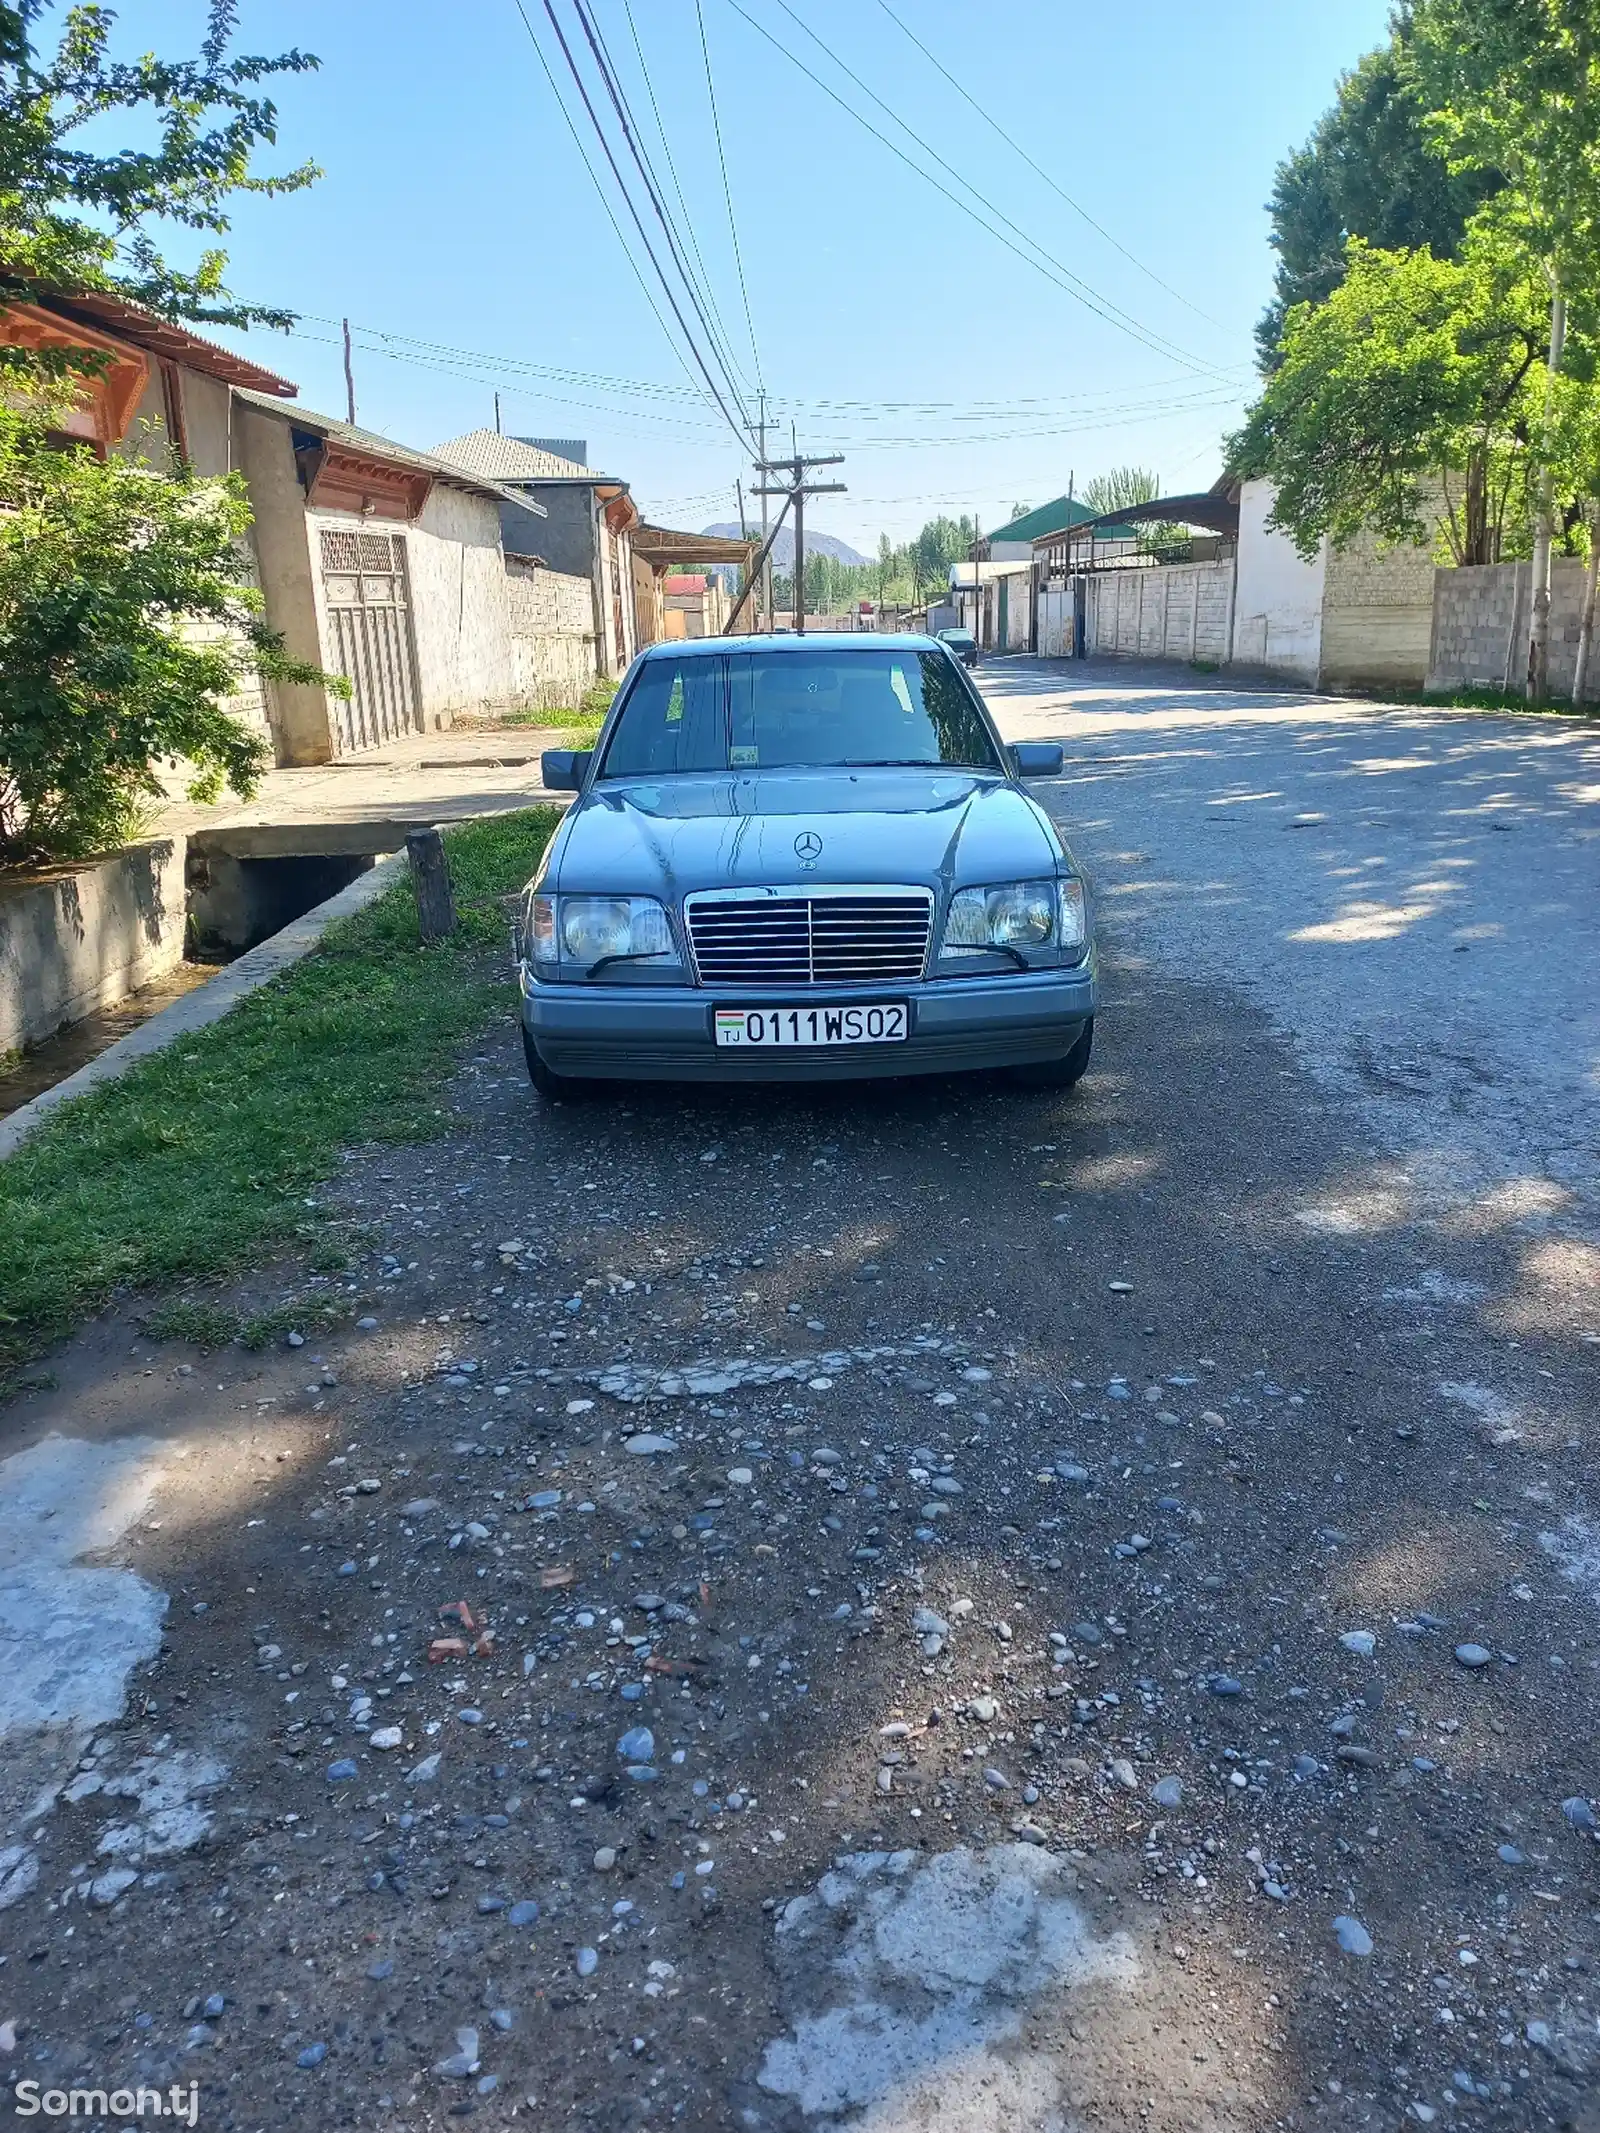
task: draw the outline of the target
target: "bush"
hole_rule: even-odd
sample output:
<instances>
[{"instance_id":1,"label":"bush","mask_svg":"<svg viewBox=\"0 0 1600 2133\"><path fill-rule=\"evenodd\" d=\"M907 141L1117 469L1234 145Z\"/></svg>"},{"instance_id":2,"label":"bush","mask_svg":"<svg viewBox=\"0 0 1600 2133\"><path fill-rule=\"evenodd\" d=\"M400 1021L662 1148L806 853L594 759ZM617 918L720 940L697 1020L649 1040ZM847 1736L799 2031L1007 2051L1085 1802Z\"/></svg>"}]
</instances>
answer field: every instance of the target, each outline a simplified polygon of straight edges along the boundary
<instances>
[{"instance_id":1,"label":"bush","mask_svg":"<svg viewBox=\"0 0 1600 2133\"><path fill-rule=\"evenodd\" d=\"M284 654L280 639L263 624L243 537L251 520L242 475L203 481L180 463L166 474L114 456L102 462L85 449L54 449L36 415L0 408L0 860L0 864L80 857L136 836L147 803L163 793L156 767L181 757L193 768L190 797L212 801L226 785L247 796L268 760L265 742L225 708L246 674L341 686Z\"/></svg>"}]
</instances>

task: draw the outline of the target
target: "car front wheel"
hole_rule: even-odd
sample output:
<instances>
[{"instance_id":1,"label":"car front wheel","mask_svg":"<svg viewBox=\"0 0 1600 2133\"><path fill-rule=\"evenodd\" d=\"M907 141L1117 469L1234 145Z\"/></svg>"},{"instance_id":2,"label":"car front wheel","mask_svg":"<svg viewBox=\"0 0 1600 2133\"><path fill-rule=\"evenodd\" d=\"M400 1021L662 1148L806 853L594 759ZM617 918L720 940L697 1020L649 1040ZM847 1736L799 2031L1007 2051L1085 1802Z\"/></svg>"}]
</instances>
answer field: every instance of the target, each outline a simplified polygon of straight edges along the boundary
<instances>
[{"instance_id":1,"label":"car front wheel","mask_svg":"<svg viewBox=\"0 0 1600 2133\"><path fill-rule=\"evenodd\" d=\"M1060 1059L1032 1062L1011 1069L1011 1077L1015 1084L1026 1088L1068 1090L1075 1086L1087 1070L1091 1058L1094 1022L1091 1016L1085 1023L1078 1039L1069 1052Z\"/></svg>"},{"instance_id":2,"label":"car front wheel","mask_svg":"<svg viewBox=\"0 0 1600 2133\"><path fill-rule=\"evenodd\" d=\"M551 1103L575 1098L585 1092L589 1085L580 1079L559 1074L550 1068L539 1052L526 1026L522 1024L521 1031L524 1054L529 1079L541 1100Z\"/></svg>"}]
</instances>

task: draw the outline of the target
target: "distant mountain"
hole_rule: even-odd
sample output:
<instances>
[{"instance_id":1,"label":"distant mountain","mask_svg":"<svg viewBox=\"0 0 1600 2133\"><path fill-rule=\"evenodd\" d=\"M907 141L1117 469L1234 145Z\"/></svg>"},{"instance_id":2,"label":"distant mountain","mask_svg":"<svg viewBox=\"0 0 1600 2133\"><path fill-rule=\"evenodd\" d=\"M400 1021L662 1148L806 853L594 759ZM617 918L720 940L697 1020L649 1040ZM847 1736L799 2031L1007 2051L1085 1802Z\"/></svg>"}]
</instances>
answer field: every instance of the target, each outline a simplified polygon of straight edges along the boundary
<instances>
[{"instance_id":1,"label":"distant mountain","mask_svg":"<svg viewBox=\"0 0 1600 2133\"><path fill-rule=\"evenodd\" d=\"M814 532L808 527L806 531L807 553L824 553L847 565L865 565L869 560L840 539L821 533ZM794 548L792 527L786 522L779 533L772 552L773 567L778 573L792 570ZM739 538L741 530L737 522L721 522L702 529L705 534L728 538ZM753 523L750 531L756 532L759 528Z\"/></svg>"}]
</instances>

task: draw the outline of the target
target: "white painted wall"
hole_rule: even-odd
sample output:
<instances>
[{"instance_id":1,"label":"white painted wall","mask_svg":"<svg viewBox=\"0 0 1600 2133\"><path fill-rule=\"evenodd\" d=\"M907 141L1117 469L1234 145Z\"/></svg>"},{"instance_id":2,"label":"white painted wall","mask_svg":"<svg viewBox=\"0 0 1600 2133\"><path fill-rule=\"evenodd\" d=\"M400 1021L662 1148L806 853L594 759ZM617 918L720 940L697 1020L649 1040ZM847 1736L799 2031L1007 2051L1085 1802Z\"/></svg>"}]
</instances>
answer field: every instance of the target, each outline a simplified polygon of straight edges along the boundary
<instances>
[{"instance_id":1,"label":"white painted wall","mask_svg":"<svg viewBox=\"0 0 1600 2133\"><path fill-rule=\"evenodd\" d=\"M366 520L353 513L307 510L306 519L312 559L319 557L321 528L364 528L404 536L420 708L424 730L443 730L459 713L510 700L514 694L505 576L497 503L436 482L418 519L403 525L384 519ZM332 664L323 577L314 560L312 579L325 666Z\"/></svg>"},{"instance_id":2,"label":"white painted wall","mask_svg":"<svg viewBox=\"0 0 1600 2133\"><path fill-rule=\"evenodd\" d=\"M1283 671L1315 685L1320 675L1322 652L1322 622L1327 566L1326 543L1312 562L1304 562L1287 536L1266 526L1275 491L1265 479L1244 482L1241 493L1236 599L1232 655L1234 663Z\"/></svg>"}]
</instances>

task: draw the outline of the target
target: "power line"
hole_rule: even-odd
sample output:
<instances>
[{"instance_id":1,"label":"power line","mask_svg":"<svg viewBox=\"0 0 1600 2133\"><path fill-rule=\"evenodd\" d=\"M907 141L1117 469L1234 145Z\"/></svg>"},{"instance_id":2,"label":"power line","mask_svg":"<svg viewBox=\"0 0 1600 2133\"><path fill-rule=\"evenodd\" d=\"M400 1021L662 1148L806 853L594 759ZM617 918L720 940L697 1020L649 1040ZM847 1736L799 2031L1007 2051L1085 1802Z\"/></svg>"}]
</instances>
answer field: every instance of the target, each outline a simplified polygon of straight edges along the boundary
<instances>
[{"instance_id":1,"label":"power line","mask_svg":"<svg viewBox=\"0 0 1600 2133\"><path fill-rule=\"evenodd\" d=\"M1217 367L1191 355L1122 312L1018 227L882 101L835 54L829 53L841 70L929 156L1032 249L1026 251L920 165L843 98L736 0L728 0L729 6L808 79L911 170L1029 266L1103 320L1153 351L1195 373L1217 375ZM829 50L782 0L777 3L818 44Z\"/></svg>"},{"instance_id":2,"label":"power line","mask_svg":"<svg viewBox=\"0 0 1600 2133\"><path fill-rule=\"evenodd\" d=\"M512 0L534 49L551 90L603 209L647 303L679 361L684 363L684 358L627 243L604 191L603 185L588 154L521 0Z\"/></svg>"},{"instance_id":3,"label":"power line","mask_svg":"<svg viewBox=\"0 0 1600 2133\"><path fill-rule=\"evenodd\" d=\"M885 0L878 0L879 7L990 128L1091 228L1157 286L1210 325L1227 330L1149 268L1058 184L1051 174L1039 164L944 65Z\"/></svg>"},{"instance_id":4,"label":"power line","mask_svg":"<svg viewBox=\"0 0 1600 2133\"><path fill-rule=\"evenodd\" d=\"M759 351L739 240L710 59L702 5L702 0L695 0L707 91L722 179L733 251L758 385L764 389Z\"/></svg>"},{"instance_id":5,"label":"power line","mask_svg":"<svg viewBox=\"0 0 1600 2133\"><path fill-rule=\"evenodd\" d=\"M683 315L669 281L651 243L635 203L624 182L612 150L550 0L543 0L544 7L595 133L649 259L695 363L704 378L712 399L742 448L750 442L727 407ZM539 48L521 0L513 1L535 48Z\"/></svg>"},{"instance_id":6,"label":"power line","mask_svg":"<svg viewBox=\"0 0 1600 2133\"><path fill-rule=\"evenodd\" d=\"M644 185L646 196L665 237L668 251L746 431L751 428L743 403L743 389L733 364L726 334L709 288L703 292L685 255L685 248L662 194L660 184L639 137L639 129L604 40L586 0L570 0L621 128L626 146ZM546 0L546 12L554 18L550 0Z\"/></svg>"},{"instance_id":7,"label":"power line","mask_svg":"<svg viewBox=\"0 0 1600 2133\"><path fill-rule=\"evenodd\" d=\"M653 79L643 51L630 0L622 0L641 79L644 83L676 198L684 218L688 243L693 252L699 272L701 288L716 309L710 274L700 247L694 221L679 176L656 95ZM724 328L724 342L729 339Z\"/></svg>"}]
</instances>

